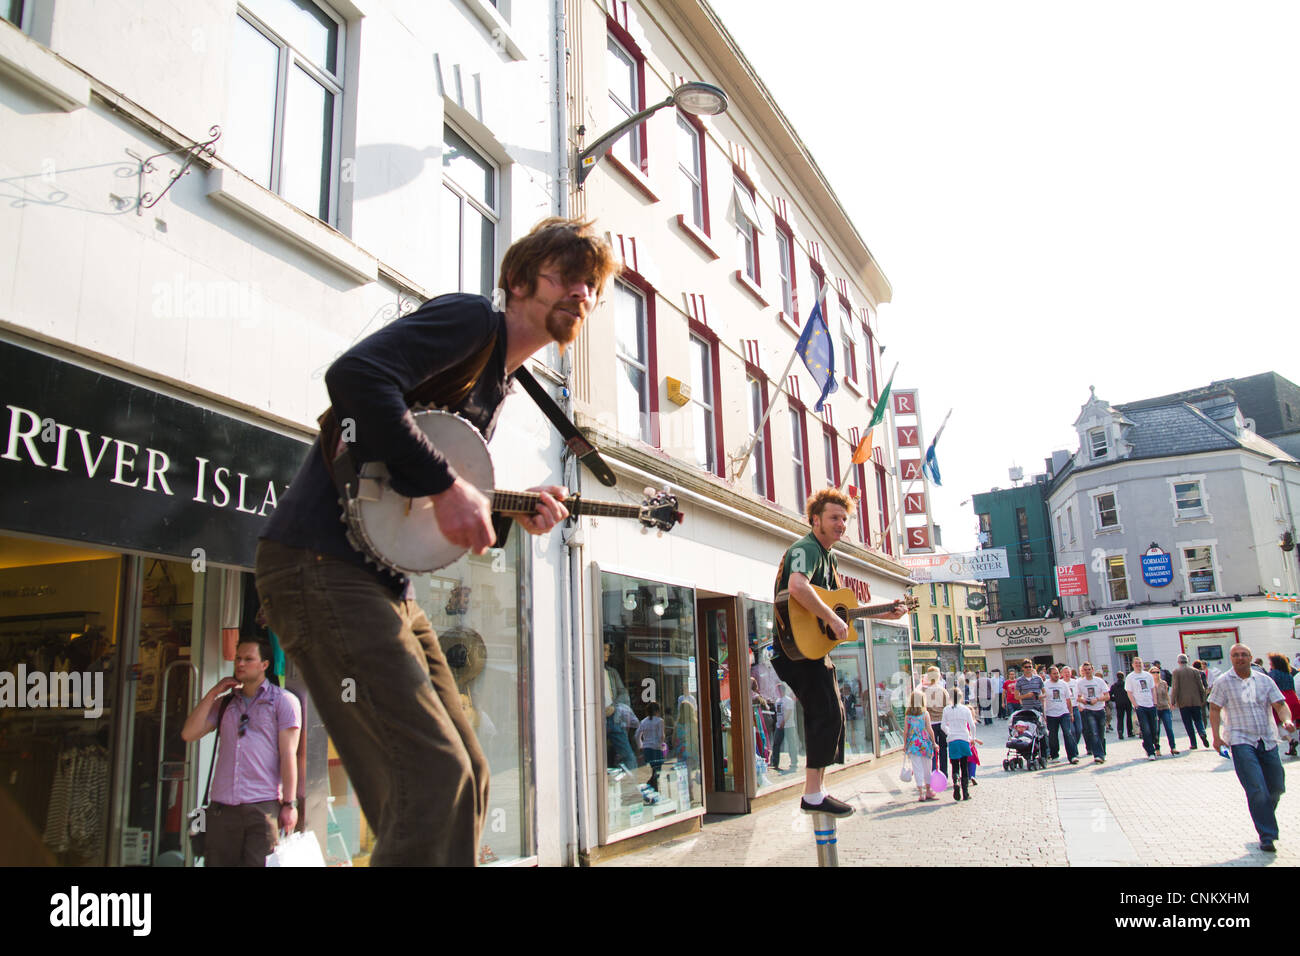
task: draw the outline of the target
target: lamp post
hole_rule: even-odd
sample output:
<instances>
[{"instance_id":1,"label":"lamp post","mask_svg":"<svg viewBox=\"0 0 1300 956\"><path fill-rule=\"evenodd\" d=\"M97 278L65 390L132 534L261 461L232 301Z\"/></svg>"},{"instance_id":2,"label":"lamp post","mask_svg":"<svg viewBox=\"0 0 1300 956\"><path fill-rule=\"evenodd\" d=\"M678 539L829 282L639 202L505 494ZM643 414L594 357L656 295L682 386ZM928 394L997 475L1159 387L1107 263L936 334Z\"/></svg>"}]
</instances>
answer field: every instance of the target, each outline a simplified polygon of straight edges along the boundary
<instances>
[{"instance_id":1,"label":"lamp post","mask_svg":"<svg viewBox=\"0 0 1300 956\"><path fill-rule=\"evenodd\" d=\"M602 136L580 154L576 176L577 185L581 187L592 170L606 152L622 135L648 118L662 108L673 105L692 115L716 115L724 112L728 107L727 95L721 88L704 82L692 81L680 85L664 100L629 117Z\"/></svg>"}]
</instances>

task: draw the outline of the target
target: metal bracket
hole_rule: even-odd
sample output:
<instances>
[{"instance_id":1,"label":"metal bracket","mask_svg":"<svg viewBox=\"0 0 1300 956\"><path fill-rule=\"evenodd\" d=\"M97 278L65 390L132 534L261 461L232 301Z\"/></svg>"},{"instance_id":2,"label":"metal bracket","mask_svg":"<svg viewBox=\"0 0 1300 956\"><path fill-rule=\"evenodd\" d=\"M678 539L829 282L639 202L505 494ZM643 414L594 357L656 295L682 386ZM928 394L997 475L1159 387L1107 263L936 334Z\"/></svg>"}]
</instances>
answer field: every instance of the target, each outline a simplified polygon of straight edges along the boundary
<instances>
[{"instance_id":1,"label":"metal bracket","mask_svg":"<svg viewBox=\"0 0 1300 956\"><path fill-rule=\"evenodd\" d=\"M209 139L204 142L158 153L148 157L141 162L137 172L137 215L142 215L144 209L151 208L158 203L177 180L188 173L192 165L200 156L215 157L215 149L213 145L222 134L219 125L213 125L209 131ZM166 156L181 153L188 154L185 162L179 169L171 173L169 183L155 198L152 193L144 191L144 176L154 171L153 160Z\"/></svg>"}]
</instances>

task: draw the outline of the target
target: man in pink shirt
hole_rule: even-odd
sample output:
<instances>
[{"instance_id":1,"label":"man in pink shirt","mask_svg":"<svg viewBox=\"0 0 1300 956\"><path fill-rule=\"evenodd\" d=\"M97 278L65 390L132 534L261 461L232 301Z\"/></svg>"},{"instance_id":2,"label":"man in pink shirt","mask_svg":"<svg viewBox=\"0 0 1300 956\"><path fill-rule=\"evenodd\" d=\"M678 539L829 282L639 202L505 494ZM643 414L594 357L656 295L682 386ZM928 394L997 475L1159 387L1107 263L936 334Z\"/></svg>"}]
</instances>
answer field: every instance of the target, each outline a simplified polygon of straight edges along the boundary
<instances>
[{"instance_id":1,"label":"man in pink shirt","mask_svg":"<svg viewBox=\"0 0 1300 956\"><path fill-rule=\"evenodd\" d=\"M301 724L301 709L296 697L266 678L270 657L269 644L252 638L237 645L234 676L222 678L202 699L182 727L182 739L191 743L220 726L210 802L206 812L206 866L262 866L277 842L279 829L291 833L297 825L297 768L296 753ZM218 702L230 690L228 702Z\"/></svg>"}]
</instances>

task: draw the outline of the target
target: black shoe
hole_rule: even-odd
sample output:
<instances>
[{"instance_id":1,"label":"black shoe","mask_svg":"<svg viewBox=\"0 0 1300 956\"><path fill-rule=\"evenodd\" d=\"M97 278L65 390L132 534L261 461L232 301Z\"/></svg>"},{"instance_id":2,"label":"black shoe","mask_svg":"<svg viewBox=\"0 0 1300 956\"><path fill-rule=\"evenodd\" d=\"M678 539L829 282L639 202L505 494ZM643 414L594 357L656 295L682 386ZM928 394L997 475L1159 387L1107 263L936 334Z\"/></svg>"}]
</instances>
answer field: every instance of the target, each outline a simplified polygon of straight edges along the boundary
<instances>
[{"instance_id":1,"label":"black shoe","mask_svg":"<svg viewBox=\"0 0 1300 956\"><path fill-rule=\"evenodd\" d=\"M971 799L969 792L967 790L963 790L962 799L968 801Z\"/></svg>"},{"instance_id":2,"label":"black shoe","mask_svg":"<svg viewBox=\"0 0 1300 956\"><path fill-rule=\"evenodd\" d=\"M1276 848L1273 841L1261 841L1260 846L1260 850L1267 853L1276 853Z\"/></svg>"},{"instance_id":3,"label":"black shoe","mask_svg":"<svg viewBox=\"0 0 1300 956\"><path fill-rule=\"evenodd\" d=\"M977 780L976 780L972 778L970 781L970 785L973 786L977 786L978 784Z\"/></svg>"},{"instance_id":4,"label":"black shoe","mask_svg":"<svg viewBox=\"0 0 1300 956\"><path fill-rule=\"evenodd\" d=\"M825 814L835 817L849 817L855 814L853 807L828 795L820 804L812 805L802 798L800 807L803 812L814 814Z\"/></svg>"},{"instance_id":5,"label":"black shoe","mask_svg":"<svg viewBox=\"0 0 1300 956\"><path fill-rule=\"evenodd\" d=\"M1071 758L1070 757L1069 762L1071 765L1075 765L1079 763L1079 760L1076 756L1075 758Z\"/></svg>"},{"instance_id":6,"label":"black shoe","mask_svg":"<svg viewBox=\"0 0 1300 956\"><path fill-rule=\"evenodd\" d=\"M960 792L954 787L953 794L953 799L956 801L960 801L962 798Z\"/></svg>"},{"instance_id":7,"label":"black shoe","mask_svg":"<svg viewBox=\"0 0 1300 956\"><path fill-rule=\"evenodd\" d=\"M1204 747L1210 748L1210 743L1205 736L1201 736L1201 741Z\"/></svg>"}]
</instances>

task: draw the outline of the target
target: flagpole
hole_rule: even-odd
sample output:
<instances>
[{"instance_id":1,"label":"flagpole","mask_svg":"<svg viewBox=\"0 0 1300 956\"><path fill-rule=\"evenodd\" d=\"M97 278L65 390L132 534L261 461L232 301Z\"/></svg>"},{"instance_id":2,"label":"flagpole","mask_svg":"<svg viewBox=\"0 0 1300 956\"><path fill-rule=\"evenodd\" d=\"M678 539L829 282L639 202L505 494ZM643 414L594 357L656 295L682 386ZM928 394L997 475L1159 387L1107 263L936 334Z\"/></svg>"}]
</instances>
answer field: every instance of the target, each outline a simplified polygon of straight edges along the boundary
<instances>
[{"instance_id":1,"label":"flagpole","mask_svg":"<svg viewBox=\"0 0 1300 956\"><path fill-rule=\"evenodd\" d=\"M741 453L738 467L734 467L731 480L735 482L741 479L759 437L762 433L763 429L774 410L776 402L772 400L767 403L767 408L753 433L750 437ZM779 396L798 355L798 340L786 366L777 382ZM817 295L817 302L821 303L825 289L824 284Z\"/></svg>"},{"instance_id":2,"label":"flagpole","mask_svg":"<svg viewBox=\"0 0 1300 956\"><path fill-rule=\"evenodd\" d=\"M856 454L856 446L850 454L850 462L846 470L837 487L841 490L843 490L855 464L852 460L853 454ZM896 361L895 365L887 381L891 385L900 363ZM873 428L868 427L868 435Z\"/></svg>"}]
</instances>

